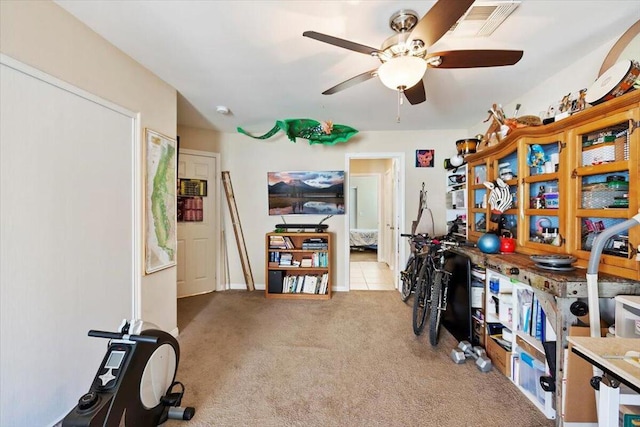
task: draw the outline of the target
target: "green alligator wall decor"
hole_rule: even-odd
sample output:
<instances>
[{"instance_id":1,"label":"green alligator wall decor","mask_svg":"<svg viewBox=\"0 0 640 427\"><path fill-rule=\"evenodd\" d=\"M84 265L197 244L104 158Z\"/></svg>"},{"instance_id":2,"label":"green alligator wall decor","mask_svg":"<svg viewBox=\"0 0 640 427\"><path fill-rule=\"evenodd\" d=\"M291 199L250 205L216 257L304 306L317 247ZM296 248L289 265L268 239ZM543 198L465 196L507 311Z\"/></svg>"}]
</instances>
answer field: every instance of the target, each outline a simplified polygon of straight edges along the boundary
<instances>
[{"instance_id":1,"label":"green alligator wall decor","mask_svg":"<svg viewBox=\"0 0 640 427\"><path fill-rule=\"evenodd\" d=\"M334 124L330 121L320 122L310 119L286 119L277 121L275 126L271 130L265 134L260 136L253 136L240 127L236 128L238 132L256 139L266 139L271 137L281 130L285 132L291 142L296 142L296 138L308 139L309 144L317 144L334 145L340 142L345 142L359 131L346 125Z\"/></svg>"}]
</instances>

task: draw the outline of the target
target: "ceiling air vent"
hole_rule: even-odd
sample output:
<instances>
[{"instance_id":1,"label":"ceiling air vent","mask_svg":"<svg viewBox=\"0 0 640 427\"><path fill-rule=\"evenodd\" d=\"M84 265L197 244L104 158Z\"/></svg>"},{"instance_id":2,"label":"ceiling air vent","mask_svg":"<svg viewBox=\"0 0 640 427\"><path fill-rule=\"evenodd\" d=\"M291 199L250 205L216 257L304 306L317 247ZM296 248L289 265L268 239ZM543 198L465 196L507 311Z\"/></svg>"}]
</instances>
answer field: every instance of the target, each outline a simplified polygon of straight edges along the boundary
<instances>
[{"instance_id":1,"label":"ceiling air vent","mask_svg":"<svg viewBox=\"0 0 640 427\"><path fill-rule=\"evenodd\" d=\"M476 2L449 30L448 34L461 37L488 36L493 33L498 26L520 5L521 1L495 1L491 2Z\"/></svg>"}]
</instances>

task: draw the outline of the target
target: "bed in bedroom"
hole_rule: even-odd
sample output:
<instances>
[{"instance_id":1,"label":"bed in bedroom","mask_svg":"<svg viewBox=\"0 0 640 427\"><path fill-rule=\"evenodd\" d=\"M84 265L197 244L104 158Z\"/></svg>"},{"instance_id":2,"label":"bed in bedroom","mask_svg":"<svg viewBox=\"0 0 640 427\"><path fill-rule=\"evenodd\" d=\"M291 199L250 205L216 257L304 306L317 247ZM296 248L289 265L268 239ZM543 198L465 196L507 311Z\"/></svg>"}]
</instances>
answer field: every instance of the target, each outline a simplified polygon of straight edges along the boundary
<instances>
[{"instance_id":1,"label":"bed in bedroom","mask_svg":"<svg viewBox=\"0 0 640 427\"><path fill-rule=\"evenodd\" d=\"M377 250L378 238L378 229L350 229L350 248L353 250L363 250L367 249L372 250Z\"/></svg>"}]
</instances>

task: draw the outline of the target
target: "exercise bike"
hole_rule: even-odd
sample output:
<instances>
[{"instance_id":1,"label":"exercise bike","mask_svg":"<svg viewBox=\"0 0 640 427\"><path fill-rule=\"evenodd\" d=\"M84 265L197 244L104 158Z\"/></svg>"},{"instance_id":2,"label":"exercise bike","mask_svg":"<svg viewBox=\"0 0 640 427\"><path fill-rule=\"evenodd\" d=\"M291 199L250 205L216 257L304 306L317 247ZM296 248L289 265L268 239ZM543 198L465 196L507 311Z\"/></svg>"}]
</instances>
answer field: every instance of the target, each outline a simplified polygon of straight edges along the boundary
<instances>
[{"instance_id":1,"label":"exercise bike","mask_svg":"<svg viewBox=\"0 0 640 427\"><path fill-rule=\"evenodd\" d=\"M62 421L62 427L101 426L130 426L134 427L155 426L164 423L167 419L190 420L196 411L193 407L180 408L185 386L175 380L179 359L179 344L172 335L156 328L155 325L138 320L130 322L124 320L120 327L120 332L110 332L90 330L88 336L110 339L107 351L93 380L88 392L81 396L76 407L72 409Z\"/></svg>"}]
</instances>

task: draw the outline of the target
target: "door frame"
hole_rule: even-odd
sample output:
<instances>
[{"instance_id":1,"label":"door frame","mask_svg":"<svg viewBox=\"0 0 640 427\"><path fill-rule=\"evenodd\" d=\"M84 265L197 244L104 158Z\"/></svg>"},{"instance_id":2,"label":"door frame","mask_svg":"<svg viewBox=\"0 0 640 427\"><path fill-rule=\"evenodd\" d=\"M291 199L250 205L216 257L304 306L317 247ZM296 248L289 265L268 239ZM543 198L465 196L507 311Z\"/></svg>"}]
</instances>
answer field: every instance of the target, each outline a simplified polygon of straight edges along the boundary
<instances>
[{"instance_id":1,"label":"door frame","mask_svg":"<svg viewBox=\"0 0 640 427\"><path fill-rule=\"evenodd\" d=\"M213 221L214 231L213 242L216 249L216 254L214 262L215 276L215 287L214 291L221 291L226 289L226 285L223 285L221 281L222 272L221 265L221 255L223 250L222 246L221 231L222 227L221 220L221 193L222 189L221 182L221 162L219 153L204 151L183 148L179 148L179 154L185 154L197 156L213 158L216 170L213 186L208 185L214 188L217 197L214 200L214 217Z\"/></svg>"},{"instance_id":2,"label":"door frame","mask_svg":"<svg viewBox=\"0 0 640 427\"><path fill-rule=\"evenodd\" d=\"M345 177L347 178L346 189L349 185L348 179L350 175L350 161L355 159L364 160L391 159L393 163L394 187L395 185L394 199L392 202L395 214L395 224L393 224L393 230L392 245L396 248L394 264L395 268L393 272L394 280L394 285L399 291L399 273L402 268L399 261L405 259L405 245L400 245L400 231L405 229L405 152L380 152L376 153L345 153ZM344 225L345 233L344 246L345 254L350 254L349 229L350 222L349 215L344 215ZM345 264L344 265L345 270L346 291L350 290L350 256L344 256ZM346 206L350 206L349 196L349 191L345 191L345 200ZM379 199L379 207L384 202Z\"/></svg>"}]
</instances>

